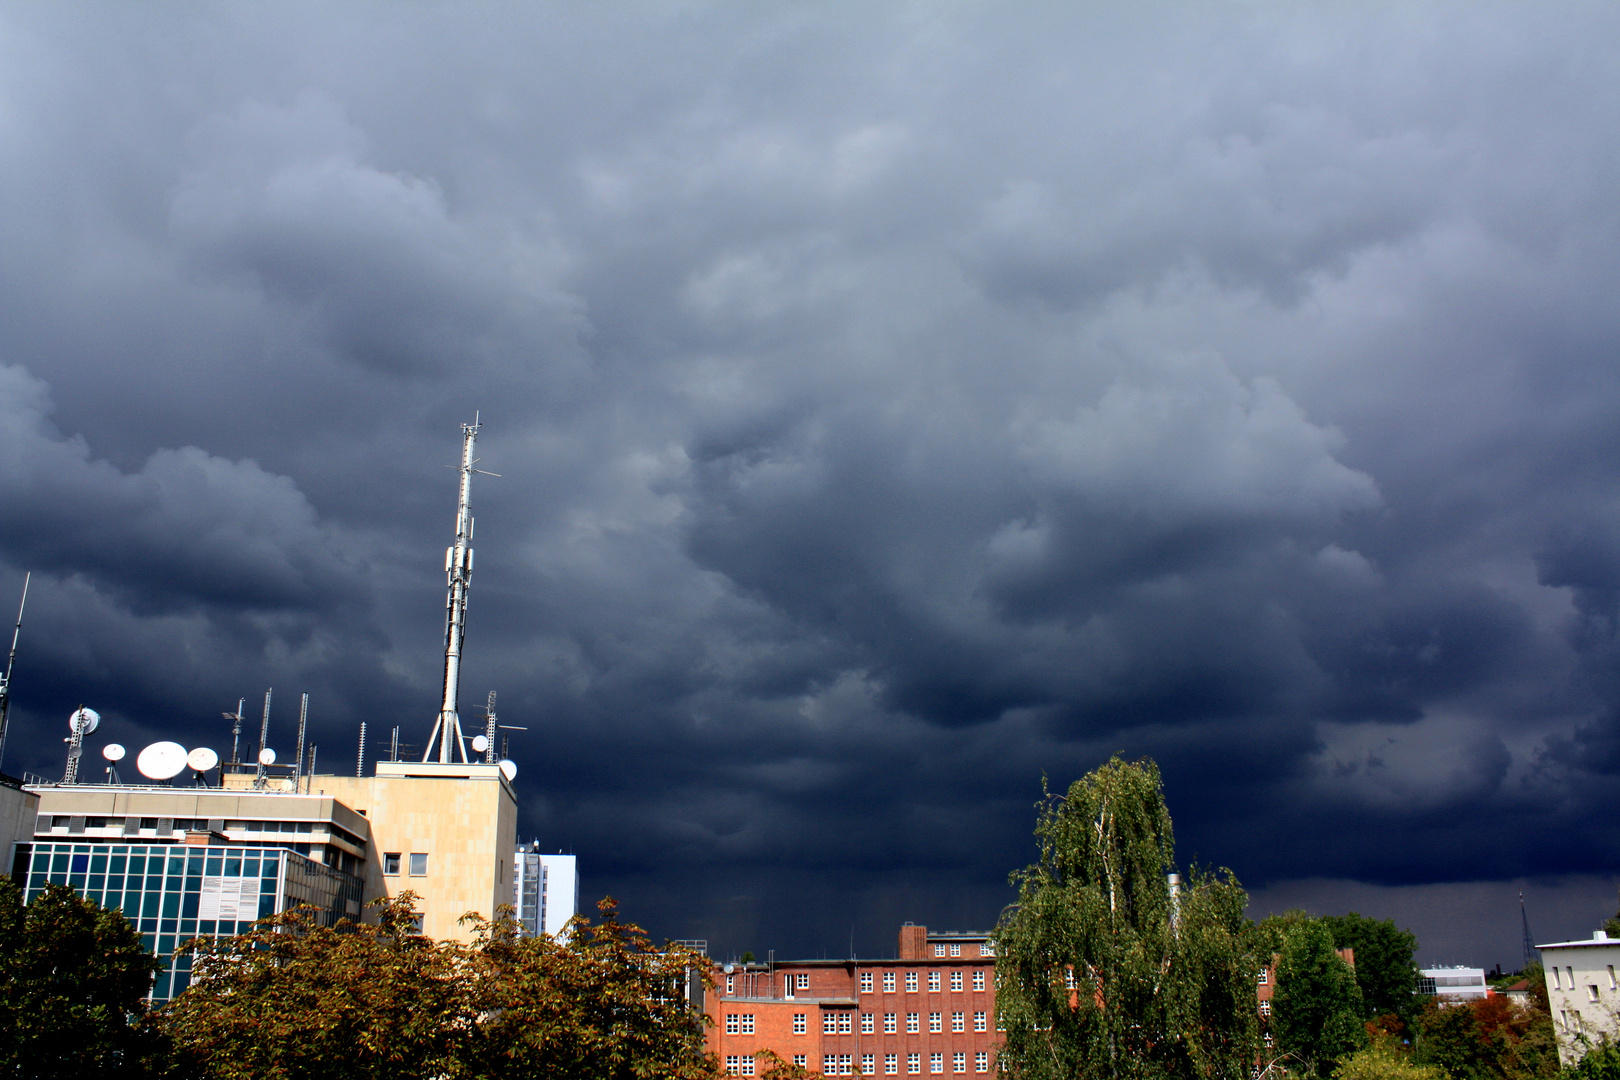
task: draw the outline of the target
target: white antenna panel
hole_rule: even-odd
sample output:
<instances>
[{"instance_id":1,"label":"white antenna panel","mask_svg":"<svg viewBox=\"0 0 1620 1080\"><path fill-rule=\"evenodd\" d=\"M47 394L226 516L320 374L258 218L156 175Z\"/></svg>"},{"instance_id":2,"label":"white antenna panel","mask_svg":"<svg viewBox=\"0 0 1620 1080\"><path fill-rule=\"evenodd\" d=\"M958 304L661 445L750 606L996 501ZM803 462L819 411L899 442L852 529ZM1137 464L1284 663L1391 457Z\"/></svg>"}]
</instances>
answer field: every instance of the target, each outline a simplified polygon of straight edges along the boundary
<instances>
[{"instance_id":1,"label":"white antenna panel","mask_svg":"<svg viewBox=\"0 0 1620 1080\"><path fill-rule=\"evenodd\" d=\"M136 766L138 771L147 778L162 781L171 779L176 776L185 768L188 754L185 748L177 743L165 741L152 744L144 748L137 757Z\"/></svg>"},{"instance_id":2,"label":"white antenna panel","mask_svg":"<svg viewBox=\"0 0 1620 1080\"><path fill-rule=\"evenodd\" d=\"M448 572L452 565L454 554L454 547L452 546L446 548L445 565L444 570Z\"/></svg>"},{"instance_id":3,"label":"white antenna panel","mask_svg":"<svg viewBox=\"0 0 1620 1080\"><path fill-rule=\"evenodd\" d=\"M265 766L270 766L275 764L276 758L276 752L271 748L266 747L259 752L258 759L259 764Z\"/></svg>"},{"instance_id":4,"label":"white antenna panel","mask_svg":"<svg viewBox=\"0 0 1620 1080\"><path fill-rule=\"evenodd\" d=\"M110 762L116 762L124 759L126 752L125 748L121 744L111 743L103 747L102 754L105 759Z\"/></svg>"},{"instance_id":5,"label":"white antenna panel","mask_svg":"<svg viewBox=\"0 0 1620 1080\"><path fill-rule=\"evenodd\" d=\"M82 734L87 735L95 731L99 725L100 717L95 710L81 707L69 717L70 730L76 730L82 726Z\"/></svg>"},{"instance_id":6,"label":"white antenna panel","mask_svg":"<svg viewBox=\"0 0 1620 1080\"><path fill-rule=\"evenodd\" d=\"M197 772L206 772L216 767L219 762L218 753L209 748L203 747L191 750L187 757L187 766Z\"/></svg>"},{"instance_id":7,"label":"white antenna panel","mask_svg":"<svg viewBox=\"0 0 1620 1080\"><path fill-rule=\"evenodd\" d=\"M489 743L485 735L480 734L474 736L471 741L472 749L478 753L483 753L488 749Z\"/></svg>"},{"instance_id":8,"label":"white antenna panel","mask_svg":"<svg viewBox=\"0 0 1620 1080\"><path fill-rule=\"evenodd\" d=\"M515 763L509 759L503 759L497 763L505 778L510 782L514 779L517 772L517 767Z\"/></svg>"}]
</instances>

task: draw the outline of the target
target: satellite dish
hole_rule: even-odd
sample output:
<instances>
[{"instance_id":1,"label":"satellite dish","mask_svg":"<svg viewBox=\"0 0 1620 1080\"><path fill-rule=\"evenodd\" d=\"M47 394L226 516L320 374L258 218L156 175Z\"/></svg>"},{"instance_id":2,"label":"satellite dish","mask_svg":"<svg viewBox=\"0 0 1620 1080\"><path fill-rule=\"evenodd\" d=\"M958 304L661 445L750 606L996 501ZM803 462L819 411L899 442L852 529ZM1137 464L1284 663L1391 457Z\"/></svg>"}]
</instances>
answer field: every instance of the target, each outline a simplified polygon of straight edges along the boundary
<instances>
[{"instance_id":1,"label":"satellite dish","mask_svg":"<svg viewBox=\"0 0 1620 1080\"><path fill-rule=\"evenodd\" d=\"M95 710L82 707L69 716L70 730L80 730L82 725L82 734L87 735L95 731L99 724L100 716Z\"/></svg>"},{"instance_id":2,"label":"satellite dish","mask_svg":"<svg viewBox=\"0 0 1620 1080\"><path fill-rule=\"evenodd\" d=\"M503 759L497 763L503 775L509 783L514 779L517 772L517 767L515 763L509 759Z\"/></svg>"},{"instance_id":3,"label":"satellite dish","mask_svg":"<svg viewBox=\"0 0 1620 1080\"><path fill-rule=\"evenodd\" d=\"M478 753L483 753L488 749L489 741L486 736L480 734L473 737L471 741L472 749Z\"/></svg>"},{"instance_id":4,"label":"satellite dish","mask_svg":"<svg viewBox=\"0 0 1620 1080\"><path fill-rule=\"evenodd\" d=\"M138 771L144 776L153 780L166 781L178 775L186 766L187 752L183 746L173 742L163 741L146 746L138 755L136 765Z\"/></svg>"},{"instance_id":5,"label":"satellite dish","mask_svg":"<svg viewBox=\"0 0 1620 1080\"><path fill-rule=\"evenodd\" d=\"M219 756L213 749L203 747L194 749L187 755L187 765L196 772L206 772L217 766L219 762Z\"/></svg>"},{"instance_id":6,"label":"satellite dish","mask_svg":"<svg viewBox=\"0 0 1620 1080\"><path fill-rule=\"evenodd\" d=\"M258 759L259 764L263 766L270 766L274 764L276 760L276 752L271 748L266 747L259 752Z\"/></svg>"},{"instance_id":7,"label":"satellite dish","mask_svg":"<svg viewBox=\"0 0 1620 1080\"><path fill-rule=\"evenodd\" d=\"M105 759L110 762L116 762L122 760L126 754L125 748L121 744L111 743L103 747L102 754Z\"/></svg>"},{"instance_id":8,"label":"satellite dish","mask_svg":"<svg viewBox=\"0 0 1620 1080\"><path fill-rule=\"evenodd\" d=\"M728 975L733 973L735 969L735 965L728 963L723 966L723 972Z\"/></svg>"}]
</instances>

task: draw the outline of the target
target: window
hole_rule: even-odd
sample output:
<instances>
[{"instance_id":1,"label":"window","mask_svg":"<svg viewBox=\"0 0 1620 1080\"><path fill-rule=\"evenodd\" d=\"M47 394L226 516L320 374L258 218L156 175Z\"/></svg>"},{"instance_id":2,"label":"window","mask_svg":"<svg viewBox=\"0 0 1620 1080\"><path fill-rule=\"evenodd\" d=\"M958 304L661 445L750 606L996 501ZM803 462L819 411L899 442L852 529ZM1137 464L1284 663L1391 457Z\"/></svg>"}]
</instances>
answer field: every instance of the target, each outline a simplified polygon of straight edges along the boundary
<instances>
[{"instance_id":1,"label":"window","mask_svg":"<svg viewBox=\"0 0 1620 1080\"><path fill-rule=\"evenodd\" d=\"M1065 988L1069 990L1076 990L1076 980L1073 968L1070 967L1065 970Z\"/></svg>"},{"instance_id":2,"label":"window","mask_svg":"<svg viewBox=\"0 0 1620 1080\"><path fill-rule=\"evenodd\" d=\"M949 955L953 957L961 957L961 945L958 943L954 943L950 945Z\"/></svg>"},{"instance_id":3,"label":"window","mask_svg":"<svg viewBox=\"0 0 1620 1080\"><path fill-rule=\"evenodd\" d=\"M1599 995L1600 993L1598 985L1588 985L1588 1000L1594 1002L1599 1001Z\"/></svg>"},{"instance_id":4,"label":"window","mask_svg":"<svg viewBox=\"0 0 1620 1080\"><path fill-rule=\"evenodd\" d=\"M973 1015L973 1030L977 1032L982 1032L987 1031L987 1019L985 1011L976 1011Z\"/></svg>"},{"instance_id":5,"label":"window","mask_svg":"<svg viewBox=\"0 0 1620 1080\"><path fill-rule=\"evenodd\" d=\"M908 972L905 976L905 988L906 992L916 992L918 989L918 976L916 972Z\"/></svg>"},{"instance_id":6,"label":"window","mask_svg":"<svg viewBox=\"0 0 1620 1080\"><path fill-rule=\"evenodd\" d=\"M898 1072L898 1054L885 1054L884 1063L884 1071L885 1075L896 1075Z\"/></svg>"},{"instance_id":7,"label":"window","mask_svg":"<svg viewBox=\"0 0 1620 1080\"><path fill-rule=\"evenodd\" d=\"M755 1058L751 1055L741 1055L741 1075L746 1076L751 1076L755 1075Z\"/></svg>"},{"instance_id":8,"label":"window","mask_svg":"<svg viewBox=\"0 0 1620 1080\"><path fill-rule=\"evenodd\" d=\"M895 976L893 972L885 972L882 977L883 992L887 993L894 992L895 988Z\"/></svg>"},{"instance_id":9,"label":"window","mask_svg":"<svg viewBox=\"0 0 1620 1080\"><path fill-rule=\"evenodd\" d=\"M725 1059L725 1071L731 1075L740 1075L740 1057L737 1055L727 1055Z\"/></svg>"},{"instance_id":10,"label":"window","mask_svg":"<svg viewBox=\"0 0 1620 1080\"><path fill-rule=\"evenodd\" d=\"M1572 967L1566 967L1565 971L1569 985L1569 989L1572 990L1576 984L1574 979Z\"/></svg>"},{"instance_id":11,"label":"window","mask_svg":"<svg viewBox=\"0 0 1620 1080\"><path fill-rule=\"evenodd\" d=\"M950 988L952 992L962 992L964 983L962 972L953 972L950 977Z\"/></svg>"},{"instance_id":12,"label":"window","mask_svg":"<svg viewBox=\"0 0 1620 1080\"><path fill-rule=\"evenodd\" d=\"M386 875L398 875L401 871L401 853L392 852L383 854L383 873Z\"/></svg>"},{"instance_id":13,"label":"window","mask_svg":"<svg viewBox=\"0 0 1620 1080\"><path fill-rule=\"evenodd\" d=\"M734 992L734 976L728 974L726 978L726 993L730 994Z\"/></svg>"},{"instance_id":14,"label":"window","mask_svg":"<svg viewBox=\"0 0 1620 1080\"><path fill-rule=\"evenodd\" d=\"M906 1014L906 1031L911 1034L920 1033L919 1014L914 1012Z\"/></svg>"},{"instance_id":15,"label":"window","mask_svg":"<svg viewBox=\"0 0 1620 1080\"><path fill-rule=\"evenodd\" d=\"M1271 1002L1270 999L1259 1001L1259 1012L1262 1017L1269 1017L1271 1014Z\"/></svg>"},{"instance_id":16,"label":"window","mask_svg":"<svg viewBox=\"0 0 1620 1080\"><path fill-rule=\"evenodd\" d=\"M838 1015L838 1026L840 1034L849 1034L852 1030L852 1014L848 1012L843 1012Z\"/></svg>"},{"instance_id":17,"label":"window","mask_svg":"<svg viewBox=\"0 0 1620 1080\"><path fill-rule=\"evenodd\" d=\"M976 992L982 992L985 988L985 980L983 971L974 971L972 978L972 989Z\"/></svg>"},{"instance_id":18,"label":"window","mask_svg":"<svg viewBox=\"0 0 1620 1080\"><path fill-rule=\"evenodd\" d=\"M1556 989L1562 989L1559 971L1559 969L1555 966L1550 969L1552 975L1554 987Z\"/></svg>"},{"instance_id":19,"label":"window","mask_svg":"<svg viewBox=\"0 0 1620 1080\"><path fill-rule=\"evenodd\" d=\"M869 1054L863 1054L861 1060L860 1072L866 1076L871 1076L875 1074L875 1055Z\"/></svg>"},{"instance_id":20,"label":"window","mask_svg":"<svg viewBox=\"0 0 1620 1080\"><path fill-rule=\"evenodd\" d=\"M807 1068L807 1056L803 1054L795 1054L792 1059L794 1065L800 1068Z\"/></svg>"},{"instance_id":21,"label":"window","mask_svg":"<svg viewBox=\"0 0 1620 1080\"><path fill-rule=\"evenodd\" d=\"M994 943L986 941L979 945L979 954L983 957L995 957Z\"/></svg>"},{"instance_id":22,"label":"window","mask_svg":"<svg viewBox=\"0 0 1620 1080\"><path fill-rule=\"evenodd\" d=\"M416 913L411 918L411 925L410 932L417 935L421 935L424 933L425 915L421 913Z\"/></svg>"},{"instance_id":23,"label":"window","mask_svg":"<svg viewBox=\"0 0 1620 1080\"><path fill-rule=\"evenodd\" d=\"M975 1073L984 1073L988 1072L989 1062L989 1057L988 1052L982 1051L976 1053L975 1058Z\"/></svg>"},{"instance_id":24,"label":"window","mask_svg":"<svg viewBox=\"0 0 1620 1080\"><path fill-rule=\"evenodd\" d=\"M885 1013L883 1024L885 1034L893 1034L897 1032L897 1018L895 1013Z\"/></svg>"},{"instance_id":25,"label":"window","mask_svg":"<svg viewBox=\"0 0 1620 1080\"><path fill-rule=\"evenodd\" d=\"M965 1052L955 1052L953 1055L953 1073L965 1073L967 1070L967 1056Z\"/></svg>"},{"instance_id":26,"label":"window","mask_svg":"<svg viewBox=\"0 0 1620 1080\"><path fill-rule=\"evenodd\" d=\"M865 972L860 975L860 993L871 993L873 990L873 975L869 972Z\"/></svg>"},{"instance_id":27,"label":"window","mask_svg":"<svg viewBox=\"0 0 1620 1080\"><path fill-rule=\"evenodd\" d=\"M755 1018L753 1014L742 1014L741 1019L741 1033L745 1035L751 1035L755 1033Z\"/></svg>"},{"instance_id":28,"label":"window","mask_svg":"<svg viewBox=\"0 0 1620 1080\"><path fill-rule=\"evenodd\" d=\"M792 1023L792 1033L796 1035L802 1035L807 1034L807 1013L794 1013Z\"/></svg>"},{"instance_id":29,"label":"window","mask_svg":"<svg viewBox=\"0 0 1620 1080\"><path fill-rule=\"evenodd\" d=\"M863 1012L860 1018L860 1029L862 1034L873 1034L875 1031L875 1014Z\"/></svg>"},{"instance_id":30,"label":"window","mask_svg":"<svg viewBox=\"0 0 1620 1080\"><path fill-rule=\"evenodd\" d=\"M920 1074L920 1053L911 1053L907 1055L907 1074Z\"/></svg>"},{"instance_id":31,"label":"window","mask_svg":"<svg viewBox=\"0 0 1620 1080\"><path fill-rule=\"evenodd\" d=\"M929 972L928 981L928 988L929 992L939 992L941 988L941 977L939 972Z\"/></svg>"},{"instance_id":32,"label":"window","mask_svg":"<svg viewBox=\"0 0 1620 1080\"><path fill-rule=\"evenodd\" d=\"M824 1076L837 1075L837 1059L836 1055L830 1054L824 1054L823 1059L822 1072Z\"/></svg>"},{"instance_id":33,"label":"window","mask_svg":"<svg viewBox=\"0 0 1620 1080\"><path fill-rule=\"evenodd\" d=\"M823 1034L837 1034L837 1014L831 1011L823 1012Z\"/></svg>"},{"instance_id":34,"label":"window","mask_svg":"<svg viewBox=\"0 0 1620 1080\"><path fill-rule=\"evenodd\" d=\"M942 943L937 943L934 947L934 953L935 957L944 957L946 954L946 946Z\"/></svg>"},{"instance_id":35,"label":"window","mask_svg":"<svg viewBox=\"0 0 1620 1080\"><path fill-rule=\"evenodd\" d=\"M1618 988L1616 980L1614 965L1608 965L1607 969L1609 985L1610 989L1613 990Z\"/></svg>"},{"instance_id":36,"label":"window","mask_svg":"<svg viewBox=\"0 0 1620 1080\"><path fill-rule=\"evenodd\" d=\"M801 973L797 975L797 985L799 990L808 990L810 985L810 976L806 973Z\"/></svg>"},{"instance_id":37,"label":"window","mask_svg":"<svg viewBox=\"0 0 1620 1080\"><path fill-rule=\"evenodd\" d=\"M740 1034L740 1017L736 1014L728 1014L725 1018L725 1031L727 1035L735 1035Z\"/></svg>"},{"instance_id":38,"label":"window","mask_svg":"<svg viewBox=\"0 0 1620 1080\"><path fill-rule=\"evenodd\" d=\"M1559 1026L1564 1032L1569 1032L1568 1012L1562 1009L1559 1014L1560 1018ZM1552 970L1556 971L1556 968Z\"/></svg>"},{"instance_id":39,"label":"window","mask_svg":"<svg viewBox=\"0 0 1620 1080\"><path fill-rule=\"evenodd\" d=\"M1572 1029L1575 1033L1579 1033L1583 1031L1581 1013L1577 1010L1571 1010L1570 1014Z\"/></svg>"},{"instance_id":40,"label":"window","mask_svg":"<svg viewBox=\"0 0 1620 1080\"><path fill-rule=\"evenodd\" d=\"M938 1012L931 1012L929 1015L929 1031L932 1033L938 1033L942 1032L942 1014Z\"/></svg>"},{"instance_id":41,"label":"window","mask_svg":"<svg viewBox=\"0 0 1620 1080\"><path fill-rule=\"evenodd\" d=\"M943 1052L935 1052L930 1055L930 1074L942 1074L944 1071L944 1057Z\"/></svg>"},{"instance_id":42,"label":"window","mask_svg":"<svg viewBox=\"0 0 1620 1080\"><path fill-rule=\"evenodd\" d=\"M428 872L428 853L412 853L409 857L409 871L411 876L426 876Z\"/></svg>"},{"instance_id":43,"label":"window","mask_svg":"<svg viewBox=\"0 0 1620 1080\"><path fill-rule=\"evenodd\" d=\"M852 1071L852 1056L846 1054L839 1055L838 1068L839 1075L851 1075Z\"/></svg>"},{"instance_id":44,"label":"window","mask_svg":"<svg viewBox=\"0 0 1620 1080\"><path fill-rule=\"evenodd\" d=\"M952 1013L951 1022L951 1030L954 1032L963 1032L966 1030L965 1023L965 1014L959 1011Z\"/></svg>"},{"instance_id":45,"label":"window","mask_svg":"<svg viewBox=\"0 0 1620 1080\"><path fill-rule=\"evenodd\" d=\"M1269 980L1269 971L1266 969L1261 969L1258 974L1257 981L1258 985L1267 985Z\"/></svg>"}]
</instances>

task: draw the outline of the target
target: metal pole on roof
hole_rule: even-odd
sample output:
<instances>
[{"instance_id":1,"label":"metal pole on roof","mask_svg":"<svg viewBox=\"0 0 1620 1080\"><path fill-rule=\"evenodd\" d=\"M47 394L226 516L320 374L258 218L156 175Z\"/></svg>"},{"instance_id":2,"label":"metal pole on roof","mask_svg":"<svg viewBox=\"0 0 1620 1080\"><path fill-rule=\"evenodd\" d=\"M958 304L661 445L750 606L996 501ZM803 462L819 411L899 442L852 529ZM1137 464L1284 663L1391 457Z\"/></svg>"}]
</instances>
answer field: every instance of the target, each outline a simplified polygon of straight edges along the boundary
<instances>
[{"instance_id":1,"label":"metal pole on roof","mask_svg":"<svg viewBox=\"0 0 1620 1080\"><path fill-rule=\"evenodd\" d=\"M262 717L260 739L256 755L257 767L254 788L263 788L266 774L266 767L263 761L263 752L267 747L268 727L271 705L273 688L268 688L265 694Z\"/></svg>"},{"instance_id":2,"label":"metal pole on roof","mask_svg":"<svg viewBox=\"0 0 1620 1080\"><path fill-rule=\"evenodd\" d=\"M300 784L303 774L303 769L309 694L303 692L300 708L293 790L296 794L300 789Z\"/></svg>"},{"instance_id":3,"label":"metal pole on roof","mask_svg":"<svg viewBox=\"0 0 1620 1080\"><path fill-rule=\"evenodd\" d=\"M13 639L3 680L0 680L0 763L3 763L9 708L12 675L28 588L31 580L31 570L25 574L25 581L15 627Z\"/></svg>"}]
</instances>

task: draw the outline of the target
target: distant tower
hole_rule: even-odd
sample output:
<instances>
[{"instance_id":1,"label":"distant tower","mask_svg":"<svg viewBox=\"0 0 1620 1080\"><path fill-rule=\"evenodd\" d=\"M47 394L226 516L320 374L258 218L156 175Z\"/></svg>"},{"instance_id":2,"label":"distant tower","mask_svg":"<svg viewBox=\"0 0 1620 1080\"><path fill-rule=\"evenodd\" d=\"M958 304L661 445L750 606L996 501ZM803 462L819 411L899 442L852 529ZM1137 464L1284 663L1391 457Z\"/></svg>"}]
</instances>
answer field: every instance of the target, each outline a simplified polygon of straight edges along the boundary
<instances>
[{"instance_id":1,"label":"distant tower","mask_svg":"<svg viewBox=\"0 0 1620 1080\"><path fill-rule=\"evenodd\" d=\"M1527 969L1539 959L1537 950L1534 945L1525 907L1522 888L1519 893L1523 934L1523 969Z\"/></svg>"},{"instance_id":2,"label":"distant tower","mask_svg":"<svg viewBox=\"0 0 1620 1080\"><path fill-rule=\"evenodd\" d=\"M463 440L455 543L446 552L447 594L447 622L442 704L424 753L423 762L434 761L437 742L437 761L452 764L452 745L461 763L469 762L458 713L459 681L467 599L474 559L472 547L473 521L470 512L470 487L472 474L499 475L474 469L476 439L481 426L476 415L473 425L462 425Z\"/></svg>"}]
</instances>

